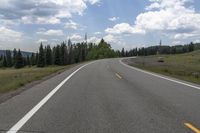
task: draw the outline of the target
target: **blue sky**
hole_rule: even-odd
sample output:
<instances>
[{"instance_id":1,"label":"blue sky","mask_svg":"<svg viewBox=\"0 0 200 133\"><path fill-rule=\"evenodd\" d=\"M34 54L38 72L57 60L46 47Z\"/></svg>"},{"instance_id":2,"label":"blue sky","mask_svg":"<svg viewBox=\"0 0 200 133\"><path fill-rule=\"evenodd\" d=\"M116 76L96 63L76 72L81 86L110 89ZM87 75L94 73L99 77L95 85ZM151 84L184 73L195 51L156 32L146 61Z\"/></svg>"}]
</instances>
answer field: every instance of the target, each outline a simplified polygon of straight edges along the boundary
<instances>
[{"instance_id":1,"label":"blue sky","mask_svg":"<svg viewBox=\"0 0 200 133\"><path fill-rule=\"evenodd\" d=\"M0 0L0 49L6 49L21 48L22 50L33 51L37 50L40 42L46 44L55 45L70 38L74 42L83 41L86 31L88 35L88 41L97 43L102 38L109 42L114 49L120 49L123 47L127 49L144 46L157 45L161 38L163 44L170 45L183 44L191 42L200 42L200 0L42 0L26 0L25 2L20 0Z\"/></svg>"}]
</instances>

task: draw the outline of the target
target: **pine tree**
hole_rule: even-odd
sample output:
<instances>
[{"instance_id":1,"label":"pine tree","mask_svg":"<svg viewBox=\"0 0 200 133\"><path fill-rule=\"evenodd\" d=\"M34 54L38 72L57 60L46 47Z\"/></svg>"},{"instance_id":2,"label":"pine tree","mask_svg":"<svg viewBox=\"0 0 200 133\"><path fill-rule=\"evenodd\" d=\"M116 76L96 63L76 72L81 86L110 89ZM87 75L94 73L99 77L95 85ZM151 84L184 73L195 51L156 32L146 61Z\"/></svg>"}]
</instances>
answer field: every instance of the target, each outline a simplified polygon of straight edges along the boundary
<instances>
[{"instance_id":1,"label":"pine tree","mask_svg":"<svg viewBox=\"0 0 200 133\"><path fill-rule=\"evenodd\" d=\"M61 45L61 46L60 50L61 48L60 53L61 51L60 55L61 65L66 65L67 63L66 64L67 60L67 51L66 44L64 41Z\"/></svg>"},{"instance_id":2,"label":"pine tree","mask_svg":"<svg viewBox=\"0 0 200 133\"><path fill-rule=\"evenodd\" d=\"M68 51L69 49L68 54L68 64L73 64L75 61L74 48L70 39L68 41Z\"/></svg>"},{"instance_id":3,"label":"pine tree","mask_svg":"<svg viewBox=\"0 0 200 133\"><path fill-rule=\"evenodd\" d=\"M16 63L17 51L15 48L13 51L13 65L15 66Z\"/></svg>"},{"instance_id":4,"label":"pine tree","mask_svg":"<svg viewBox=\"0 0 200 133\"><path fill-rule=\"evenodd\" d=\"M69 64L71 64L75 63L76 53L75 49L76 51L76 49L75 45L70 45L69 48Z\"/></svg>"},{"instance_id":5,"label":"pine tree","mask_svg":"<svg viewBox=\"0 0 200 133\"><path fill-rule=\"evenodd\" d=\"M50 46L49 44L46 48L46 64L48 65L52 65L52 51Z\"/></svg>"},{"instance_id":6,"label":"pine tree","mask_svg":"<svg viewBox=\"0 0 200 133\"><path fill-rule=\"evenodd\" d=\"M3 55L0 55L0 67L3 67Z\"/></svg>"},{"instance_id":7,"label":"pine tree","mask_svg":"<svg viewBox=\"0 0 200 133\"><path fill-rule=\"evenodd\" d=\"M56 48L55 45L52 49L52 64L55 65L55 55L56 51L55 53L56 49Z\"/></svg>"},{"instance_id":8,"label":"pine tree","mask_svg":"<svg viewBox=\"0 0 200 133\"><path fill-rule=\"evenodd\" d=\"M31 66L32 66L36 65L36 61L35 54L33 52L31 55L30 62Z\"/></svg>"},{"instance_id":9,"label":"pine tree","mask_svg":"<svg viewBox=\"0 0 200 133\"><path fill-rule=\"evenodd\" d=\"M189 45L189 52L195 51L194 50L194 45L192 41Z\"/></svg>"},{"instance_id":10,"label":"pine tree","mask_svg":"<svg viewBox=\"0 0 200 133\"><path fill-rule=\"evenodd\" d=\"M39 53L37 51L35 58L35 64L37 65L39 57Z\"/></svg>"},{"instance_id":11,"label":"pine tree","mask_svg":"<svg viewBox=\"0 0 200 133\"><path fill-rule=\"evenodd\" d=\"M60 45L57 45L55 49L54 62L55 65L61 65L60 51Z\"/></svg>"},{"instance_id":12,"label":"pine tree","mask_svg":"<svg viewBox=\"0 0 200 133\"><path fill-rule=\"evenodd\" d=\"M3 55L0 55L0 61L3 60Z\"/></svg>"},{"instance_id":13,"label":"pine tree","mask_svg":"<svg viewBox=\"0 0 200 133\"><path fill-rule=\"evenodd\" d=\"M125 57L125 51L123 47L121 51L121 56L124 57Z\"/></svg>"},{"instance_id":14,"label":"pine tree","mask_svg":"<svg viewBox=\"0 0 200 133\"><path fill-rule=\"evenodd\" d=\"M23 57L23 65L26 66L27 66L27 58Z\"/></svg>"},{"instance_id":15,"label":"pine tree","mask_svg":"<svg viewBox=\"0 0 200 133\"><path fill-rule=\"evenodd\" d=\"M39 50L38 60L37 65L39 67L44 67L45 65L45 54L42 43L41 44Z\"/></svg>"},{"instance_id":16,"label":"pine tree","mask_svg":"<svg viewBox=\"0 0 200 133\"><path fill-rule=\"evenodd\" d=\"M3 55L0 55L0 67L2 67L3 59Z\"/></svg>"},{"instance_id":17,"label":"pine tree","mask_svg":"<svg viewBox=\"0 0 200 133\"><path fill-rule=\"evenodd\" d=\"M24 63L22 55L20 49L19 49L17 53L16 59L15 68L20 68L24 67Z\"/></svg>"},{"instance_id":18,"label":"pine tree","mask_svg":"<svg viewBox=\"0 0 200 133\"><path fill-rule=\"evenodd\" d=\"M7 64L6 56L4 54L3 59L2 66L5 67L9 66Z\"/></svg>"},{"instance_id":19,"label":"pine tree","mask_svg":"<svg viewBox=\"0 0 200 133\"><path fill-rule=\"evenodd\" d=\"M6 50L6 55L7 67L12 67L12 58L11 51L10 50Z\"/></svg>"},{"instance_id":20,"label":"pine tree","mask_svg":"<svg viewBox=\"0 0 200 133\"><path fill-rule=\"evenodd\" d=\"M69 58L68 55L68 49L65 43L64 50L64 65L67 65L68 63Z\"/></svg>"},{"instance_id":21,"label":"pine tree","mask_svg":"<svg viewBox=\"0 0 200 133\"><path fill-rule=\"evenodd\" d=\"M27 56L26 61L27 64L30 68L31 65L29 56Z\"/></svg>"}]
</instances>

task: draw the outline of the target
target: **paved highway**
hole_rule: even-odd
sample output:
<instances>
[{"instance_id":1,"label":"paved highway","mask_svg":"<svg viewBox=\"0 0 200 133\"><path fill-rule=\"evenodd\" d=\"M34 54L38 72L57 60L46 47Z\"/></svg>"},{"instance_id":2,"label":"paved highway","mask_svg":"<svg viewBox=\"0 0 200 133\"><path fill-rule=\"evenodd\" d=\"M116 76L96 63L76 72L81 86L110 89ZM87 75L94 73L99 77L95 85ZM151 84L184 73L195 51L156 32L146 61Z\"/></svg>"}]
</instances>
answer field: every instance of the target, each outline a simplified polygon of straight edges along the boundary
<instances>
[{"instance_id":1,"label":"paved highway","mask_svg":"<svg viewBox=\"0 0 200 133\"><path fill-rule=\"evenodd\" d=\"M0 132L16 133L14 132L25 133L33 132L40 133L200 133L200 89L198 85L193 84L146 72L129 67L120 62L120 59L107 59L97 61L84 65L79 65L56 76L33 87L10 99L5 102L0 104Z\"/></svg>"}]
</instances>

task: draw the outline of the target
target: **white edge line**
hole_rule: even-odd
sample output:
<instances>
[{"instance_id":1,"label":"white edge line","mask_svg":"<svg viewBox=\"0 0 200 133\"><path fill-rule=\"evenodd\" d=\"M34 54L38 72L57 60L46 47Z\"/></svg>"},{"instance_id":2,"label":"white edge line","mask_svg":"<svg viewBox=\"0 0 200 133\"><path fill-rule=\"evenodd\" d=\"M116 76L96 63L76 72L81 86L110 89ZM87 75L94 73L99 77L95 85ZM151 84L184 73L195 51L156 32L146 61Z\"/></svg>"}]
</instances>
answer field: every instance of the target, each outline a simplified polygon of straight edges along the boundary
<instances>
[{"instance_id":1,"label":"white edge line","mask_svg":"<svg viewBox=\"0 0 200 133\"><path fill-rule=\"evenodd\" d=\"M134 67L126 64L123 62L122 63L122 59L120 59L119 62L123 65L129 68L133 69L137 71L143 72L143 73L151 75L159 78L167 80L173 82L183 85L194 88L200 90L200 87L186 83L173 79L166 77L153 73L147 71L137 68Z\"/></svg>"},{"instance_id":2,"label":"white edge line","mask_svg":"<svg viewBox=\"0 0 200 133\"><path fill-rule=\"evenodd\" d=\"M89 63L84 65L79 68L72 73L66 78L58 85L50 92L36 105L22 118L12 127L9 129L10 130L6 132L9 133L17 133L26 122L41 108L55 93L70 79L73 75L86 66L95 62L91 62Z\"/></svg>"}]
</instances>

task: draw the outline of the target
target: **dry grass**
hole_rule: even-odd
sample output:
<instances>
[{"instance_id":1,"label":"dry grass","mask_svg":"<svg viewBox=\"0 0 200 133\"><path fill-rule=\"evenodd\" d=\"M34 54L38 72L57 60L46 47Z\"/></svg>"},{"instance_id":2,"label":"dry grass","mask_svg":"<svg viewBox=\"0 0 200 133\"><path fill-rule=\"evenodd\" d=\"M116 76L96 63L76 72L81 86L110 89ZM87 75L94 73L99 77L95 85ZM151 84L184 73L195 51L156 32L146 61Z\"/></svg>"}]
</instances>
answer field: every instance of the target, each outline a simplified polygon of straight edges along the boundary
<instances>
[{"instance_id":1,"label":"dry grass","mask_svg":"<svg viewBox=\"0 0 200 133\"><path fill-rule=\"evenodd\" d=\"M51 66L43 68L32 67L28 68L16 69L11 68L5 69L0 69L0 93L3 93L15 90L20 87L25 85L25 84L29 83L33 81L39 80L46 76L47 76L58 71L68 69L74 66L75 65L70 65L66 66Z\"/></svg>"},{"instance_id":2,"label":"dry grass","mask_svg":"<svg viewBox=\"0 0 200 133\"><path fill-rule=\"evenodd\" d=\"M130 64L136 67L151 71L158 73L165 74L163 75L171 76L177 78L195 83L200 84L200 51L195 51L193 52L184 54L172 55L151 56L145 57L140 57L134 61L134 63ZM161 58L165 61L162 63L163 62L158 62L159 57L163 57Z\"/></svg>"}]
</instances>

